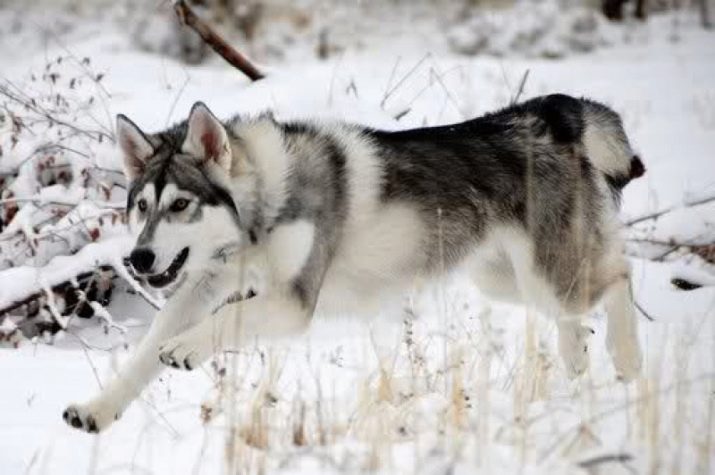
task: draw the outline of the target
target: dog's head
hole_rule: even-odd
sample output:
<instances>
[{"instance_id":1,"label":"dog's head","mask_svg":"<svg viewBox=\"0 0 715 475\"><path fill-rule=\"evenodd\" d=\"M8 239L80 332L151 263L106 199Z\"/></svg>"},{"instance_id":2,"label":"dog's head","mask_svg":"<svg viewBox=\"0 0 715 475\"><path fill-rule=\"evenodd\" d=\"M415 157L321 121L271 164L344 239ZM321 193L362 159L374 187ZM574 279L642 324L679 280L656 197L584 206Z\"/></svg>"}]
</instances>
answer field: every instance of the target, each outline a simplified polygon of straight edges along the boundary
<instances>
[{"instance_id":1,"label":"dog's head","mask_svg":"<svg viewBox=\"0 0 715 475\"><path fill-rule=\"evenodd\" d=\"M167 287L183 278L188 270L207 267L218 248L237 246L241 238L238 226L238 211L228 189L228 178L232 164L231 144L226 130L204 104L198 103L193 106L188 120L166 131L151 135L144 134L137 126L123 115L117 116L117 137L124 161L124 168L129 184L127 206L130 230L136 238L136 244L130 255L130 262L137 274L145 278L150 285L159 288Z\"/></svg>"}]
</instances>

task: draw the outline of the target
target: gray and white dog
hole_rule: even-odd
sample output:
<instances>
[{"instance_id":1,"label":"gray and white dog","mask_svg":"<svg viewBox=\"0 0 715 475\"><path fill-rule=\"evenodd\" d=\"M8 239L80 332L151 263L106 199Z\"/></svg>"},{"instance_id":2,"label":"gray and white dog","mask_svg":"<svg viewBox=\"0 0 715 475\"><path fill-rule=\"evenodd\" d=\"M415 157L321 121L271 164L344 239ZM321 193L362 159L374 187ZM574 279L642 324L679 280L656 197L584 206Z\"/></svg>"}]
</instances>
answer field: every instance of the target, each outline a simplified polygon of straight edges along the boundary
<instances>
[{"instance_id":1,"label":"gray and white dog","mask_svg":"<svg viewBox=\"0 0 715 475\"><path fill-rule=\"evenodd\" d=\"M463 268L483 293L496 299L523 303L557 318L560 352L568 374L575 378L587 368L586 337L590 333L579 320L601 301L608 316L607 345L618 375L627 382L640 374L641 358L631 293L629 265L624 255L617 214L621 188L645 171L640 160L633 154L618 115L598 102L551 94L455 125L390 132L343 124L279 123L269 116L220 122L201 102L194 105L188 120L165 131L148 136L124 116L117 116L117 133L130 186L127 210L137 245L129 257L133 268L152 286L166 289L172 294L123 371L87 404L68 406L63 418L72 426L96 433L112 423L165 365L191 371L218 351L234 348L253 338L290 335L305 329L315 312L374 312L383 296L403 294L415 281Z\"/></svg>"}]
</instances>

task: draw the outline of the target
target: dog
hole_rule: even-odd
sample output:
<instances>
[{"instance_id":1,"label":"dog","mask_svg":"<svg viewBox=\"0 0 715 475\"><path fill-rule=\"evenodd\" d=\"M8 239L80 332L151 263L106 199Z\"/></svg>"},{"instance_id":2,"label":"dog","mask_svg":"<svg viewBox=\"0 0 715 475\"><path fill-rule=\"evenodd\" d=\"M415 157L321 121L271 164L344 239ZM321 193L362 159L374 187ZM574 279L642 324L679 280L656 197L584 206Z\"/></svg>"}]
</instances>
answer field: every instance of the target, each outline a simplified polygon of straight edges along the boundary
<instances>
[{"instance_id":1,"label":"dog","mask_svg":"<svg viewBox=\"0 0 715 475\"><path fill-rule=\"evenodd\" d=\"M134 271L152 287L164 290L170 296L122 372L88 403L68 406L62 417L74 428L96 433L111 424L165 365L192 371L218 351L235 348L252 338L290 336L305 330L316 310L327 313L363 311L382 296L402 294L417 280L463 269L486 296L499 300L523 303L557 319L559 352L569 377L578 377L588 367L587 338L591 334L580 319L602 301L607 315L607 345L618 377L627 382L639 376L641 358L630 278L617 216L622 187L645 172L642 161L633 153L618 115L600 102L549 94L462 123L400 131L385 131L341 123L279 122L269 115L219 121L202 102L194 105L187 120L157 134L145 134L123 114L117 117L117 136L129 185L127 205L130 232L137 238L129 259Z\"/></svg>"}]
</instances>

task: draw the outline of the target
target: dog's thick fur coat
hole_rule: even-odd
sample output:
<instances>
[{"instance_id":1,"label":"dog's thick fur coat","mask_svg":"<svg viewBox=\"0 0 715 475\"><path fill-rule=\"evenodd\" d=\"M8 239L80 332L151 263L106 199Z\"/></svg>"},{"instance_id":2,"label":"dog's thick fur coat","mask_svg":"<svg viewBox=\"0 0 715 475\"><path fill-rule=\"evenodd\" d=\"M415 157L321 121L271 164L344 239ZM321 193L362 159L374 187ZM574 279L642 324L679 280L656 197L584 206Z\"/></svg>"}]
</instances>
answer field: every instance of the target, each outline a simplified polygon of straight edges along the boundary
<instances>
[{"instance_id":1,"label":"dog's thick fur coat","mask_svg":"<svg viewBox=\"0 0 715 475\"><path fill-rule=\"evenodd\" d=\"M155 135L146 135L122 115L116 125L130 185L127 210L138 243L130 259L136 271L155 287L165 287L171 295L134 355L118 377L88 404L70 406L63 415L69 424L92 432L110 425L164 365L191 370L217 352L258 336L290 335L306 328L314 312L374 312L381 295L402 295L416 280L464 268L484 294L497 299L521 302L557 319L560 350L568 374L575 378L587 368L586 335L579 318L603 300L608 317L607 343L618 375L628 381L639 373L641 362L627 261L619 234L617 214L621 188L644 171L641 161L633 154L617 114L597 102L560 95L540 97L470 121L448 126L389 132L342 124L280 123L268 116L219 122L201 102L194 106L187 121Z\"/></svg>"}]
</instances>

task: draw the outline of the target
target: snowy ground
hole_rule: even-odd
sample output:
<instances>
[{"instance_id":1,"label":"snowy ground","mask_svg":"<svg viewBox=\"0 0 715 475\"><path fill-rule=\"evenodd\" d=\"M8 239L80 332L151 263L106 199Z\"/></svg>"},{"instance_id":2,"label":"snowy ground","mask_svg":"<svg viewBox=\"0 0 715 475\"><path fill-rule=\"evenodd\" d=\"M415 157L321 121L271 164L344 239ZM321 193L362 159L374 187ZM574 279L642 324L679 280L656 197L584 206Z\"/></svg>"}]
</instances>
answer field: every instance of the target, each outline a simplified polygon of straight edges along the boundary
<instances>
[{"instance_id":1,"label":"snowy ground","mask_svg":"<svg viewBox=\"0 0 715 475\"><path fill-rule=\"evenodd\" d=\"M72 328L89 346L66 334L53 345L26 343L16 349L0 348L0 461L3 473L211 473L226 472L336 473L378 470L384 473L677 473L711 473L715 468L715 286L682 293L669 284L675 272L711 272L698 260L685 256L664 264L633 258L636 299L656 321L640 320L640 335L647 359L642 380L626 386L616 382L604 346L604 320L596 313L587 322L594 328L589 373L577 382L568 382L556 356L554 324L521 308L488 304L459 275L438 284L417 298L411 310L417 317L393 346L395 359L378 364L370 326L350 320L318 321L309 335L292 345L256 346L220 359L231 378L220 378L210 365L191 374L168 371L107 431L96 437L69 429L59 417L66 404L90 397L129 353L116 329L106 332L96 320ZM656 19L633 33L629 44L557 61L457 57L442 52L389 45L346 53L330 61L275 64L268 80L251 85L219 61L196 69L132 50L119 32L97 26L19 54L14 43L2 40L3 76L21 84L32 70L42 70L47 59L68 50L78 57L91 57L95 67L104 72L110 114L124 113L148 130L157 130L185 116L194 100L204 100L219 116L272 110L283 117L333 117L390 129L459 121L509 103L526 69L530 71L522 98L556 91L589 96L607 103L623 114L627 131L649 170L644 178L626 188L623 209L624 220L715 192L715 37L686 24L672 42L669 19ZM630 235L695 238L714 231L715 208L712 204L668 215L655 226L649 221ZM133 295L115 297L109 312L128 330L126 340L131 347L149 323L153 310ZM0 273L0 294L13 283L8 270ZM394 315L395 326L402 326L402 315Z\"/></svg>"}]
</instances>

